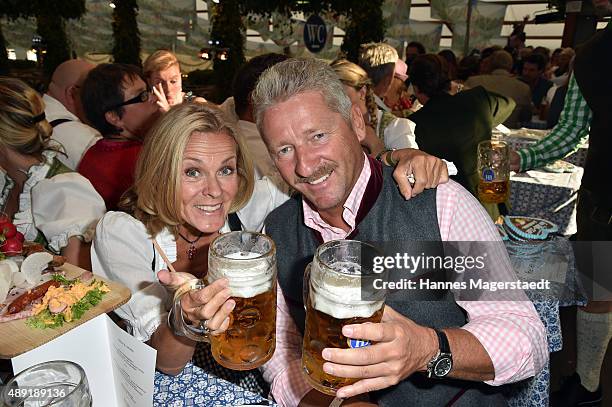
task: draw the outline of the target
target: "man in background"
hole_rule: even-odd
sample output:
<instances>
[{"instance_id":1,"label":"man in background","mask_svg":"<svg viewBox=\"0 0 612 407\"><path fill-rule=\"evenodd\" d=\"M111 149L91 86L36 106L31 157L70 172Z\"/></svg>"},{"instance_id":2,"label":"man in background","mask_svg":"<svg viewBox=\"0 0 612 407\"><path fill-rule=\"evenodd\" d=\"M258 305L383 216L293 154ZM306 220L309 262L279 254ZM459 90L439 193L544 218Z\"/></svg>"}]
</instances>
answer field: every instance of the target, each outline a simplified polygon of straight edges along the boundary
<instances>
[{"instance_id":1,"label":"man in background","mask_svg":"<svg viewBox=\"0 0 612 407\"><path fill-rule=\"evenodd\" d=\"M515 101L516 106L509 117L502 123L509 128L520 128L522 123L530 122L532 113L531 91L528 85L511 75L513 62L512 57L507 51L499 50L493 53L489 58L488 66L492 72L489 74L479 75L471 77L464 84L469 88L473 88L477 86L482 86L488 91L493 92L511 98Z\"/></svg>"},{"instance_id":2,"label":"man in background","mask_svg":"<svg viewBox=\"0 0 612 407\"><path fill-rule=\"evenodd\" d=\"M58 154L57 158L65 165L71 169L76 169L86 151L101 137L96 130L84 123L85 116L80 96L80 91L85 78L94 65L83 60L73 59L62 63L57 67L52 76L47 93L43 97L45 104L45 116L53 128L51 139L59 144L64 154Z\"/></svg>"}]
</instances>

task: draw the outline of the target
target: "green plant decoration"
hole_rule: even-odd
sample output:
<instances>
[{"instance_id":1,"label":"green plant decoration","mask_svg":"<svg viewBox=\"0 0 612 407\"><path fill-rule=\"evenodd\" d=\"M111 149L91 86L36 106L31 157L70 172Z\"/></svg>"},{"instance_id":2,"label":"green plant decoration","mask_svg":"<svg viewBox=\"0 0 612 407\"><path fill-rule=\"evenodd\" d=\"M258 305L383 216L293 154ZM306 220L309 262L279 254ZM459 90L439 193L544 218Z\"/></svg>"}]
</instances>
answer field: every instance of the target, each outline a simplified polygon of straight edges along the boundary
<instances>
[{"instance_id":1,"label":"green plant decoration","mask_svg":"<svg viewBox=\"0 0 612 407\"><path fill-rule=\"evenodd\" d=\"M136 18L138 9L137 0L113 0L115 5L112 25L114 42L112 52L114 62L121 63L132 64L138 66L142 65L140 54L141 46L140 34Z\"/></svg>"},{"instance_id":2,"label":"green plant decoration","mask_svg":"<svg viewBox=\"0 0 612 407\"><path fill-rule=\"evenodd\" d=\"M214 79L216 86L216 93L213 97L215 101L220 102L226 99L231 94L232 82L235 74L239 68L245 61L244 51L246 30L240 14L240 6L238 0L224 0L213 6L212 20L211 38L221 43L216 47L219 49L228 49L227 57L224 61L220 57L215 58L213 63Z\"/></svg>"}]
</instances>

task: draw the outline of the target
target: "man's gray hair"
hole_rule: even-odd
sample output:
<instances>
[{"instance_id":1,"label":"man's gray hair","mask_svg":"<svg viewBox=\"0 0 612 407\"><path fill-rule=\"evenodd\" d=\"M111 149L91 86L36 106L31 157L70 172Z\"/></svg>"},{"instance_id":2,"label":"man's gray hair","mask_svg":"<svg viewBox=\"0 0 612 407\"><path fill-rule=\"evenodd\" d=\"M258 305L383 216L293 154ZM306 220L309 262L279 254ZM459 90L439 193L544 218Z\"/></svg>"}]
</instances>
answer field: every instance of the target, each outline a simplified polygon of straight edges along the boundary
<instances>
[{"instance_id":1,"label":"man's gray hair","mask_svg":"<svg viewBox=\"0 0 612 407\"><path fill-rule=\"evenodd\" d=\"M292 58L274 65L266 70L260 77L252 95L254 114L259 131L263 133L262 129L263 115L270 108L277 104L281 103L298 94L310 91L319 92L323 97L329 109L340 114L349 125L351 125L351 112L352 104L334 70L324 61L312 58Z\"/></svg>"}]
</instances>

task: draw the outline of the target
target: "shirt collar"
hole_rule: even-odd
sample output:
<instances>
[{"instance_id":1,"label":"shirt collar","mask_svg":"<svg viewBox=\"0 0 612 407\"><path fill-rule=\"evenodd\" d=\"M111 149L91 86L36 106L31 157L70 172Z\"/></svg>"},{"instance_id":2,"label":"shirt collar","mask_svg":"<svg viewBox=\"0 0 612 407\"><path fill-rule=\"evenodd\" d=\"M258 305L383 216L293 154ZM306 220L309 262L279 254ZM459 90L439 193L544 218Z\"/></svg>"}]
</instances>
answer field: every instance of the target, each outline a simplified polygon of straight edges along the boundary
<instances>
[{"instance_id":1,"label":"shirt collar","mask_svg":"<svg viewBox=\"0 0 612 407\"><path fill-rule=\"evenodd\" d=\"M356 223L356 219L358 211L371 175L371 168L367 157L364 153L364 163L360 175L343 205L344 210L342 216L344 220L349 226L350 230L346 232L340 228L332 226L325 222L317 211L313 209L306 199L302 199L304 218L304 222L306 226L319 232L325 241L344 238L350 234L355 229Z\"/></svg>"}]
</instances>

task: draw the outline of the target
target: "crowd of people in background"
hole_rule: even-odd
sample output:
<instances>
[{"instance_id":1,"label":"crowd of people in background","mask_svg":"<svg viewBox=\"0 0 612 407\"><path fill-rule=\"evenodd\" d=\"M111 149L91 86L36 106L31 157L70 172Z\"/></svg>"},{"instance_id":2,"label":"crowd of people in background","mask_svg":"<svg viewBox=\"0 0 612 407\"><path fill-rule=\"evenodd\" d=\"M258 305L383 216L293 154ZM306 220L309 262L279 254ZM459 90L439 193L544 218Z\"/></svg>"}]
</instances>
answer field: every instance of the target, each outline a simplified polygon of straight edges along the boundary
<instances>
[{"instance_id":1,"label":"crowd of people in background","mask_svg":"<svg viewBox=\"0 0 612 407\"><path fill-rule=\"evenodd\" d=\"M559 122L571 82L575 52L570 48L550 49L525 45L526 35L520 30L511 34L506 47L492 46L458 58L450 49L430 54L421 43L411 42L400 52L386 43L363 43L357 62L340 58L330 63L269 54L252 58L237 72L230 97L219 107L183 89L179 59L170 51L160 50L147 57L143 68L114 62L95 66L82 60L69 60L57 67L43 96L19 80L0 77L0 165L4 171L0 205L28 240L37 240L75 264L121 282L133 289L132 299L117 311L131 333L158 349L157 370L178 375L191 362L252 391L273 396L283 405L292 405L308 394L289 369L296 363L291 342L261 372L236 373L217 367L208 348L183 341L171 325L166 304L182 273L206 274L208 244L221 233L238 229L261 230L265 221L268 232L288 246L293 239L289 232L315 240L305 226L317 231L322 241L356 235L391 240L396 232L416 233L435 240L485 240L498 238L494 223L503 207L477 202L476 145L491 138L491 130L501 124L509 128L552 128ZM448 308L466 332L449 332L461 352L475 351L473 358L458 359L465 370L460 378L498 385L533 377L547 362L545 332L530 302L499 308L449 302ZM214 283L201 295L188 297L180 306L189 320L207 320L213 333L225 330L234 305L223 283ZM331 215L327 200L340 197L318 196L315 187L329 178L338 183L337 193L349 203ZM373 224L394 210L407 222L391 225L385 234L369 228L356 229L356 222L366 219ZM465 396L476 404L503 405L501 395L472 385ZM493 321L521 340L520 347L505 338L490 338L484 328ZM457 388L440 386L424 393L434 401ZM290 341L296 330L286 316L287 330L276 339ZM320 153L329 164L311 169L308 160ZM409 392L405 378L398 374L391 388ZM307 127L328 126L332 135L308 134ZM457 305L480 316L479 323L471 325ZM454 163L458 170L448 185L445 159ZM401 308L391 316L398 325L407 314ZM380 352L380 363L393 364L388 352ZM428 190L412 201L404 201L441 184L436 197ZM468 212L470 228L457 226ZM168 258L179 273L170 276ZM378 194L385 194L387 201L374 204ZM418 318L435 318L423 309ZM418 325L409 332L425 335ZM371 212L362 214L361 199ZM352 386L346 396L360 393ZM311 217L292 225L303 214ZM354 184L361 184L359 192L351 192ZM295 201L296 191L307 199ZM381 184L373 188L370 176ZM279 258L287 252L279 246ZM398 396L390 390L384 397Z\"/></svg>"}]
</instances>

